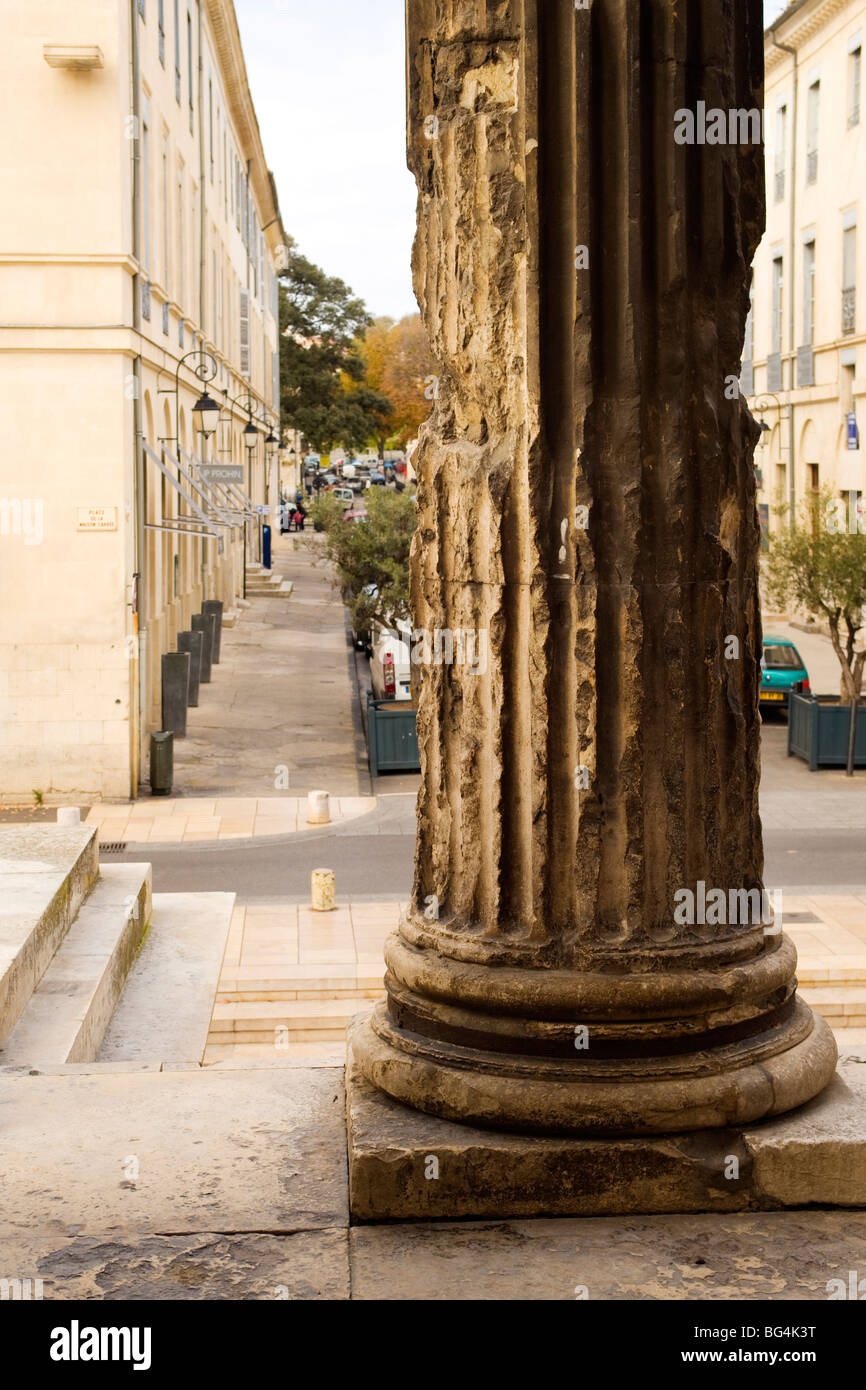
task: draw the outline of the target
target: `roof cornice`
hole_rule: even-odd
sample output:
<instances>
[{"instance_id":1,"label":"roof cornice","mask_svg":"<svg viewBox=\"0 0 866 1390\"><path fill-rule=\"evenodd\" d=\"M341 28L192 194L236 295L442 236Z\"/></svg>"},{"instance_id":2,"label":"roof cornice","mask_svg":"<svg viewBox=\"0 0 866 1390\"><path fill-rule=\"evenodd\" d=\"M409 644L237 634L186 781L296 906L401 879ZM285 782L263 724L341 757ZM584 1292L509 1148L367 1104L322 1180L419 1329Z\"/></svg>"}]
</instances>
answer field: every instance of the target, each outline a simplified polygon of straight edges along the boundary
<instances>
[{"instance_id":1,"label":"roof cornice","mask_svg":"<svg viewBox=\"0 0 866 1390\"><path fill-rule=\"evenodd\" d=\"M765 67L768 72L781 64L789 58L789 54L775 46L774 35L789 46L799 50L806 41L825 26L834 16L846 8L850 0L796 0L765 32Z\"/></svg>"},{"instance_id":2,"label":"roof cornice","mask_svg":"<svg viewBox=\"0 0 866 1390\"><path fill-rule=\"evenodd\" d=\"M261 211L267 242L272 250L286 243L287 239L282 224L275 183L267 165L254 106L250 92L246 68L233 0L204 0L213 42L225 85L226 96L241 144L243 157L249 161L252 187Z\"/></svg>"}]
</instances>

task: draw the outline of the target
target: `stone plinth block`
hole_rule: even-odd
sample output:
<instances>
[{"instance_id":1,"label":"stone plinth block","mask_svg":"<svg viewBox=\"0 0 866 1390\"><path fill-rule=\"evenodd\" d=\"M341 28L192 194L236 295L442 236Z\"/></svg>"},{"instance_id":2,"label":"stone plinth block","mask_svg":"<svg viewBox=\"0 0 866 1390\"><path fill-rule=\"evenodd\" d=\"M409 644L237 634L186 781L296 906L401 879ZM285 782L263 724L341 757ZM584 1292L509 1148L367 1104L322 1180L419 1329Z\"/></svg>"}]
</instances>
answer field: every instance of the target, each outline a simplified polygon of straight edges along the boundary
<instances>
[{"instance_id":1,"label":"stone plinth block","mask_svg":"<svg viewBox=\"0 0 866 1390\"><path fill-rule=\"evenodd\" d=\"M371 1066L369 1015L361 1014L350 1024L347 1087L350 1205L355 1221L562 1216L773 1210L805 1206L866 1207L866 1058L844 1058L832 1083L819 1098L778 1119L751 1126L722 1128L705 1132L608 1138L552 1137L498 1133L438 1119L402 1105L366 1080L358 1061Z\"/></svg>"}]
</instances>

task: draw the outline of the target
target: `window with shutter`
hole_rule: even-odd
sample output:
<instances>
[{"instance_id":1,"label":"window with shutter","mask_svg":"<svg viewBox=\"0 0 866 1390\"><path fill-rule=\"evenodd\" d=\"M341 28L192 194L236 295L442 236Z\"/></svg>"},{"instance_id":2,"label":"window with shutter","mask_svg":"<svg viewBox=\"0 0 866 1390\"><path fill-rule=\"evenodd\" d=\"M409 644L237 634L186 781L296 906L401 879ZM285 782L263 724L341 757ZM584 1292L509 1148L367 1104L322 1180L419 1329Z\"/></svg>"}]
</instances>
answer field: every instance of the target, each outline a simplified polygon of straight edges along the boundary
<instances>
[{"instance_id":1,"label":"window with shutter","mask_svg":"<svg viewBox=\"0 0 866 1390\"><path fill-rule=\"evenodd\" d=\"M853 40L849 52L848 95L848 127L852 128L860 123L860 101L862 54L859 36Z\"/></svg>"},{"instance_id":2,"label":"window with shutter","mask_svg":"<svg viewBox=\"0 0 866 1390\"><path fill-rule=\"evenodd\" d=\"M240 292L240 367L241 375L248 378L251 370L250 351L250 297L248 289L242 288Z\"/></svg>"},{"instance_id":3,"label":"window with shutter","mask_svg":"<svg viewBox=\"0 0 866 1390\"><path fill-rule=\"evenodd\" d=\"M785 194L785 179L787 120L787 109L785 104L781 104L777 109L776 116L775 159L775 201L783 201Z\"/></svg>"},{"instance_id":4,"label":"window with shutter","mask_svg":"<svg viewBox=\"0 0 866 1390\"><path fill-rule=\"evenodd\" d=\"M845 229L843 233L842 301L842 334L846 336L854 334L856 325L856 275L857 229L855 225Z\"/></svg>"},{"instance_id":5,"label":"window with shutter","mask_svg":"<svg viewBox=\"0 0 866 1390\"><path fill-rule=\"evenodd\" d=\"M816 81L810 85L808 92L807 123L807 183L812 184L817 181L818 161L818 143L820 96L820 82Z\"/></svg>"}]
</instances>

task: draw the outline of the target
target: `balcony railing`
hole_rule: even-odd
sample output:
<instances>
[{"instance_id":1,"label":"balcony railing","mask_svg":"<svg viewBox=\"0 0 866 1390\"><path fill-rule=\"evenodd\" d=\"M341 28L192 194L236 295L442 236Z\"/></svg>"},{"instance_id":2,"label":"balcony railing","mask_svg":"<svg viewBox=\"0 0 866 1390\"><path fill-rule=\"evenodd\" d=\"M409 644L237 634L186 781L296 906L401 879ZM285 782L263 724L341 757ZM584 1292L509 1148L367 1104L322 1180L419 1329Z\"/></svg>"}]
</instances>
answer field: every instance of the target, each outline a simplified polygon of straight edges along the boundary
<instances>
[{"instance_id":1,"label":"balcony railing","mask_svg":"<svg viewBox=\"0 0 866 1390\"><path fill-rule=\"evenodd\" d=\"M855 332L856 310L856 287L850 287L842 290L842 335L850 335Z\"/></svg>"}]
</instances>

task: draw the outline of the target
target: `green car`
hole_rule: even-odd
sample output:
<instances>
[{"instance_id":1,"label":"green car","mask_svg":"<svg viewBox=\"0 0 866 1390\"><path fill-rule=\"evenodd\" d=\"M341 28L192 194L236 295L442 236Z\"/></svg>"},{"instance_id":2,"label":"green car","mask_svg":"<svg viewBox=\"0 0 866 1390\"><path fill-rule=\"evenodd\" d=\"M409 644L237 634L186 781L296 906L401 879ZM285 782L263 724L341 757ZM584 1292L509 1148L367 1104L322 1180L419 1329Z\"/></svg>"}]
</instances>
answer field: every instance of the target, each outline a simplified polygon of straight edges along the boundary
<instances>
[{"instance_id":1,"label":"green car","mask_svg":"<svg viewBox=\"0 0 866 1390\"><path fill-rule=\"evenodd\" d=\"M810 690L809 676L804 663L794 643L787 639L768 635L764 637L763 654L761 661L761 682L759 696L759 705L767 708L774 706L787 709L788 697L791 692L808 694Z\"/></svg>"}]
</instances>

